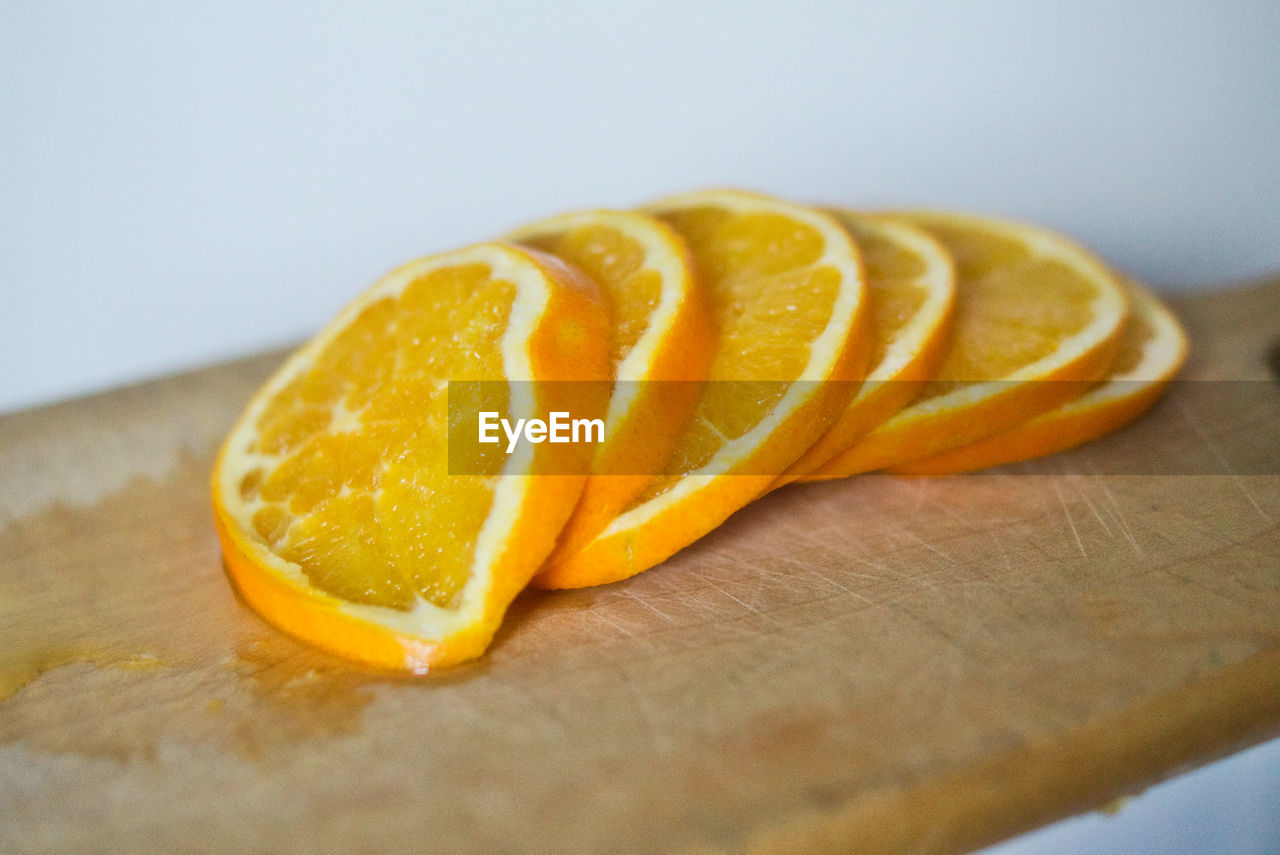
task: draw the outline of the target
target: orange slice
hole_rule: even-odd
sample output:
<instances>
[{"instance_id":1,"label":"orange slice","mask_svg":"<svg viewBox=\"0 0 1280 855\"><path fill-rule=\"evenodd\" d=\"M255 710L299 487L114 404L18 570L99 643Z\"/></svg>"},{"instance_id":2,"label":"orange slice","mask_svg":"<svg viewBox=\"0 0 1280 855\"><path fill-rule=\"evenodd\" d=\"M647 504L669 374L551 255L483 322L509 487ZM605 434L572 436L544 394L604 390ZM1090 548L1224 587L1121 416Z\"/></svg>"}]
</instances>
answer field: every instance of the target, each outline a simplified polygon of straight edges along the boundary
<instances>
[{"instance_id":1,"label":"orange slice","mask_svg":"<svg viewBox=\"0 0 1280 855\"><path fill-rule=\"evenodd\" d=\"M780 487L818 468L910 402L919 393L922 383L934 376L942 358L948 334L955 291L954 267L947 251L923 230L891 218L862 215L851 211L830 211L854 237L865 263L872 315L873 346L867 378L836 423L771 486Z\"/></svg>"},{"instance_id":2,"label":"orange slice","mask_svg":"<svg viewBox=\"0 0 1280 855\"><path fill-rule=\"evenodd\" d=\"M812 473L806 480L844 476L910 462L993 435L1082 394L1091 383L1102 378L1110 365L1127 313L1127 298L1115 277L1086 251L1060 235L1032 226L956 214L912 213L898 216L926 229L950 252L957 269L956 303L949 344L935 379L928 383L915 401Z\"/></svg>"},{"instance_id":3,"label":"orange slice","mask_svg":"<svg viewBox=\"0 0 1280 855\"><path fill-rule=\"evenodd\" d=\"M567 471L561 454L590 447L524 443L501 462L501 475L449 475L447 380L577 380L607 380L607 314L595 282L549 255L497 244L486 244L406 264L379 281L287 361L255 396L222 448L213 476L214 511L228 571L247 603L275 625L318 646L370 664L419 671L476 657L487 647L508 605L540 565L578 498L584 476L531 474ZM553 399L557 384L494 383L501 392L491 404L514 417L532 417L562 404Z\"/></svg>"},{"instance_id":4,"label":"orange slice","mask_svg":"<svg viewBox=\"0 0 1280 855\"><path fill-rule=\"evenodd\" d=\"M647 209L673 227L689 243L706 289L711 312L719 333L711 367L693 422L682 434L666 471L585 547L535 577L538 587L578 587L623 579L655 565L711 530L736 510L750 502L828 428L847 403L864 374L869 351L867 298L857 248L835 220L812 209L757 195L733 191L705 191L664 200Z\"/></svg>"},{"instance_id":5,"label":"orange slice","mask_svg":"<svg viewBox=\"0 0 1280 855\"><path fill-rule=\"evenodd\" d=\"M506 238L553 254L585 271L600 285L612 319L609 352L615 383L606 418L604 442L597 446L591 470L577 506L547 563L550 567L582 548L642 491L668 461L678 437L690 421L700 392L697 381L705 381L715 337L687 245L667 224L639 212L589 211L550 218L521 228Z\"/></svg>"},{"instance_id":6,"label":"orange slice","mask_svg":"<svg viewBox=\"0 0 1280 855\"><path fill-rule=\"evenodd\" d=\"M1132 311L1107 379L1077 399L1020 424L996 436L895 468L891 471L912 474L939 474L964 472L1029 459L1064 450L1096 438L1136 420L1154 404L1184 362L1188 351L1187 338L1173 314L1141 286L1128 282Z\"/></svg>"}]
</instances>

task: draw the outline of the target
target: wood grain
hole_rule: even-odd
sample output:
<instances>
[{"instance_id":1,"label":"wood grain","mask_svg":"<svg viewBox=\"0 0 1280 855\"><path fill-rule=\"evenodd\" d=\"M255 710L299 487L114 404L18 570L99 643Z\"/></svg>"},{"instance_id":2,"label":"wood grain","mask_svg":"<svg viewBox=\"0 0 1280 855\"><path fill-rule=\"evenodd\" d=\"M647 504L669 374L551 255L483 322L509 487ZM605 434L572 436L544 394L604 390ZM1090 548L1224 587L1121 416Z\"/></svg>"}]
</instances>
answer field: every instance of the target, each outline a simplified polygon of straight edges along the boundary
<instances>
[{"instance_id":1,"label":"wood grain","mask_svg":"<svg viewBox=\"0 0 1280 855\"><path fill-rule=\"evenodd\" d=\"M1208 407L1192 383L1179 385L1148 417L1119 434L1054 458L977 475L927 480L876 476L787 488L760 501L656 570L602 589L522 595L491 652L479 663L417 679L364 671L285 638L238 603L224 578L209 516L207 478L214 446L278 354L0 418L0 697L0 851L908 852L960 852L1106 801L1280 731L1280 445L1266 427L1280 420L1280 386L1267 381L1266 354L1280 314L1280 280L1178 303L1194 340L1189 379L1252 380L1247 393Z\"/></svg>"}]
</instances>

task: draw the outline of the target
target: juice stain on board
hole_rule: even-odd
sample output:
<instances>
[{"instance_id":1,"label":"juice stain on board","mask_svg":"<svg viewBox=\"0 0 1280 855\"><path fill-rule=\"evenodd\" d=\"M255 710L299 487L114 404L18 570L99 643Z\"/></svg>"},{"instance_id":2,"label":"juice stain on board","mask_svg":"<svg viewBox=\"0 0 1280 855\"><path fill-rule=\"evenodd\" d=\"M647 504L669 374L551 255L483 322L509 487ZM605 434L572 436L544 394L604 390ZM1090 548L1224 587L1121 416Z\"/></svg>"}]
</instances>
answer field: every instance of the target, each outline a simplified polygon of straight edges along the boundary
<instances>
[{"instance_id":1,"label":"juice stain on board","mask_svg":"<svg viewBox=\"0 0 1280 855\"><path fill-rule=\"evenodd\" d=\"M237 600L225 577L208 504L208 459L187 455L172 477L161 483L138 478L88 509L55 505L10 523L0 531L0 711L0 743L20 741L46 750L126 759L152 756L164 741L216 742L253 757L298 742L355 733L377 685L400 680L397 676L364 671L297 642L267 626Z\"/></svg>"}]
</instances>

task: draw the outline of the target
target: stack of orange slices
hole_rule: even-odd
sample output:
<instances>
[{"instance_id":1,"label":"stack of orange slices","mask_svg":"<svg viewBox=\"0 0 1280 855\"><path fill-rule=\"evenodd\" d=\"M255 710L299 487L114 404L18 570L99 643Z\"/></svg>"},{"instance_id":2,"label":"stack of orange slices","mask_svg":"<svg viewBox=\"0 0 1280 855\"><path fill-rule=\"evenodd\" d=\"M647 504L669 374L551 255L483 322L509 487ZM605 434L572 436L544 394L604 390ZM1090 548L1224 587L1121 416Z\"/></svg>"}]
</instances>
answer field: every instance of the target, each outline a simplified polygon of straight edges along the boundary
<instances>
[{"instance_id":1,"label":"stack of orange slices","mask_svg":"<svg viewBox=\"0 0 1280 855\"><path fill-rule=\"evenodd\" d=\"M746 192L718 190L676 196L633 211L597 210L558 216L520 228L499 241L412 261L381 279L287 361L255 396L223 445L213 473L213 505L227 570L246 602L278 627L334 652L375 666L422 671L478 657L490 643L511 601L526 587L577 587L614 582L658 565L761 495L793 481L834 479L874 470L919 474L961 472L1035 457L1085 442L1137 418L1156 401L1185 358L1188 344L1176 319L1154 296L1061 235L1026 225L957 214L823 210ZM472 468L457 465L454 432L474 431L479 407L500 416L506 435L472 447ZM571 413L600 428L591 443L554 440L554 417Z\"/></svg>"}]
</instances>

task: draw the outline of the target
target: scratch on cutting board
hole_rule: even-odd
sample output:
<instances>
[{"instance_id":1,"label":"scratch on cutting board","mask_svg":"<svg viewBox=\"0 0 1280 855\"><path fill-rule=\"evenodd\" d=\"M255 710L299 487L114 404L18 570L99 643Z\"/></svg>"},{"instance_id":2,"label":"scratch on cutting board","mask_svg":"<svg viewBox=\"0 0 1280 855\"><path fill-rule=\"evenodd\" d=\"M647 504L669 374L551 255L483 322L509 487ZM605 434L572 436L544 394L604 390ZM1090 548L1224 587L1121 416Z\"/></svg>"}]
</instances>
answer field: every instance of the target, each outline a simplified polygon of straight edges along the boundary
<instances>
[{"instance_id":1,"label":"scratch on cutting board","mask_svg":"<svg viewBox=\"0 0 1280 855\"><path fill-rule=\"evenodd\" d=\"M820 579L842 593L862 601L870 605L874 605L874 601L865 595L855 591L843 584L815 570L810 569L806 572L811 576Z\"/></svg>"},{"instance_id":2,"label":"scratch on cutting board","mask_svg":"<svg viewBox=\"0 0 1280 855\"><path fill-rule=\"evenodd\" d=\"M950 563L955 564L961 563L955 557L927 541L908 527L903 527L898 531L909 539L917 543L930 551L935 553Z\"/></svg>"},{"instance_id":3,"label":"scratch on cutting board","mask_svg":"<svg viewBox=\"0 0 1280 855\"><path fill-rule=\"evenodd\" d=\"M848 557L857 562L877 570L879 575L868 573L847 573L855 578L860 578L872 581L881 581L889 579L915 578L905 574L902 570L857 554L850 554Z\"/></svg>"},{"instance_id":4,"label":"scratch on cutting board","mask_svg":"<svg viewBox=\"0 0 1280 855\"><path fill-rule=\"evenodd\" d=\"M1144 551L1137 541L1124 515L1123 509L1107 483L1106 477L1097 478L1096 482L1102 491L1109 504L1108 511L1121 530L1136 555L1143 555Z\"/></svg>"},{"instance_id":5,"label":"scratch on cutting board","mask_svg":"<svg viewBox=\"0 0 1280 855\"><path fill-rule=\"evenodd\" d=\"M1265 512L1246 488L1238 473L1234 471L1222 453L1220 446L1215 442L1198 419L1179 396L1171 396L1179 412L1192 428L1238 489L1261 518L1268 522L1272 522L1271 517Z\"/></svg>"},{"instance_id":6,"label":"scratch on cutting board","mask_svg":"<svg viewBox=\"0 0 1280 855\"><path fill-rule=\"evenodd\" d=\"M1072 477L1071 482L1075 489L1075 492L1093 514L1105 532L1107 536L1114 537L1114 534L1110 526L1100 513L1099 509L1090 496L1086 484L1081 483L1081 479L1077 477Z\"/></svg>"},{"instance_id":7,"label":"scratch on cutting board","mask_svg":"<svg viewBox=\"0 0 1280 855\"><path fill-rule=\"evenodd\" d=\"M638 595L634 592L628 589L621 592L621 596L629 601L642 605L669 623L675 623L675 620L668 614L655 606L648 598Z\"/></svg>"},{"instance_id":8,"label":"scratch on cutting board","mask_svg":"<svg viewBox=\"0 0 1280 855\"><path fill-rule=\"evenodd\" d=\"M1060 478L1054 477L1052 480L1054 490L1078 547L1083 557L1088 557L1088 555L1068 505L1062 491L1061 482Z\"/></svg>"},{"instance_id":9,"label":"scratch on cutting board","mask_svg":"<svg viewBox=\"0 0 1280 855\"><path fill-rule=\"evenodd\" d=\"M962 530L970 530L973 526L973 517L965 517L956 512L954 506L954 497L940 490L927 491L928 505L931 509L941 513L959 525Z\"/></svg>"},{"instance_id":10,"label":"scratch on cutting board","mask_svg":"<svg viewBox=\"0 0 1280 855\"><path fill-rule=\"evenodd\" d=\"M610 625L620 633L627 637L634 637L636 633L609 616L606 609L596 609L592 611L597 619L602 621Z\"/></svg>"},{"instance_id":11,"label":"scratch on cutting board","mask_svg":"<svg viewBox=\"0 0 1280 855\"><path fill-rule=\"evenodd\" d=\"M997 536L996 531L992 530L987 534L995 544L1001 555L1003 569L1008 570L1013 569L1013 562L1007 548L1001 538Z\"/></svg>"},{"instance_id":12,"label":"scratch on cutting board","mask_svg":"<svg viewBox=\"0 0 1280 855\"><path fill-rule=\"evenodd\" d=\"M714 622L718 617L716 610L706 598L690 592L681 592L680 596L681 602L696 614L702 615L704 620Z\"/></svg>"},{"instance_id":13,"label":"scratch on cutting board","mask_svg":"<svg viewBox=\"0 0 1280 855\"><path fill-rule=\"evenodd\" d=\"M654 718L648 707L649 699L639 690L637 682L621 663L614 663L610 669L619 679L618 684L628 700L628 705L634 714L634 719L643 735L643 742L652 751L662 753L667 743L661 728L655 725Z\"/></svg>"},{"instance_id":14,"label":"scratch on cutting board","mask_svg":"<svg viewBox=\"0 0 1280 855\"><path fill-rule=\"evenodd\" d=\"M707 584L731 600L737 603L748 611L757 615L771 622L776 622L775 618L741 599L722 587L707 579Z\"/></svg>"}]
</instances>

